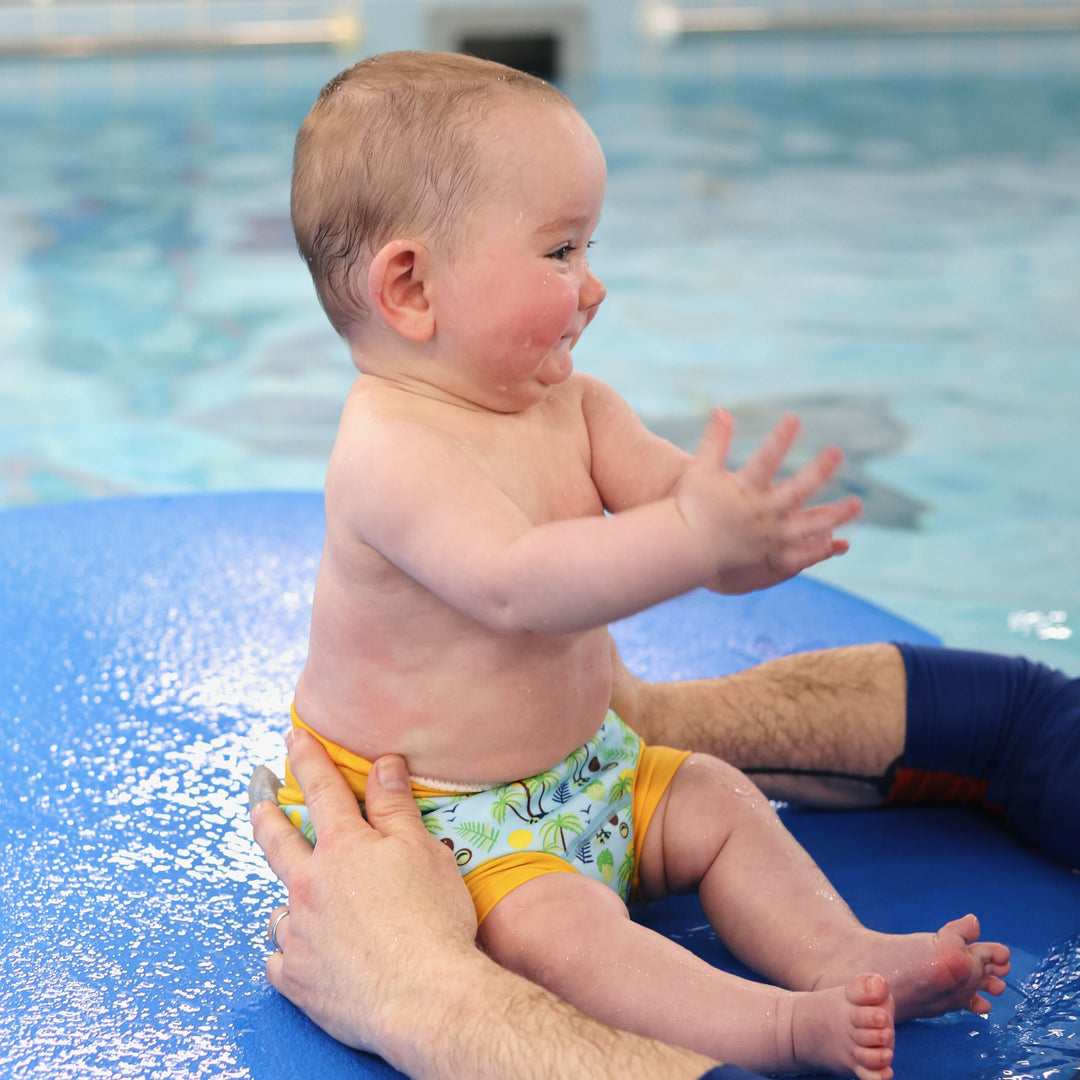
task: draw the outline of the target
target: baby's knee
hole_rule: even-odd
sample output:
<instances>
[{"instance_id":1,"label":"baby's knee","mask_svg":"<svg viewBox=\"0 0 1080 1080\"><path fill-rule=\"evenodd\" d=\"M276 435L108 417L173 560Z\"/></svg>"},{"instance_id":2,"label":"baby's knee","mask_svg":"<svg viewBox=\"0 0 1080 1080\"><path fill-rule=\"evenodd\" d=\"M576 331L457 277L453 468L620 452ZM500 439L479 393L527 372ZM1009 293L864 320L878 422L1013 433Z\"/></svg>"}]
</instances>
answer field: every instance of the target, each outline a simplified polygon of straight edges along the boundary
<instances>
[{"instance_id":1,"label":"baby's knee","mask_svg":"<svg viewBox=\"0 0 1080 1080\"><path fill-rule=\"evenodd\" d=\"M479 926L478 943L499 964L535 981L546 984L545 972L554 961L560 968L573 970L576 960L589 965L589 950L581 946L603 936L605 928L629 918L626 906L613 890L597 881L576 873L552 873L535 878L515 888L497 903Z\"/></svg>"},{"instance_id":2,"label":"baby's knee","mask_svg":"<svg viewBox=\"0 0 1080 1080\"><path fill-rule=\"evenodd\" d=\"M672 783L672 796L681 799L690 799L712 807L719 802L752 808L767 802L757 785L742 771L719 758L707 754L693 753L680 767Z\"/></svg>"}]
</instances>

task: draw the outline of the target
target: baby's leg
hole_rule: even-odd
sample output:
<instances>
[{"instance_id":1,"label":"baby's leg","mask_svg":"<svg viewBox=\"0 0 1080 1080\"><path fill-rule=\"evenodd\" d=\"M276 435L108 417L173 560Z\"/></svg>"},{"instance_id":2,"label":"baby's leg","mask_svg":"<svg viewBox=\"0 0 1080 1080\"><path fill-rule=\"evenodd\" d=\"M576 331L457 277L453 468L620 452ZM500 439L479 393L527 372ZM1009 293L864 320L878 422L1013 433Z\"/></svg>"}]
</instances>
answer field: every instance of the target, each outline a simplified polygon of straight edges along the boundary
<instances>
[{"instance_id":1,"label":"baby's leg","mask_svg":"<svg viewBox=\"0 0 1080 1080\"><path fill-rule=\"evenodd\" d=\"M1008 950L1000 944L978 942L978 923L972 916L948 924L936 934L886 935L863 927L809 856L783 826L765 798L745 776L716 758L693 754L679 770L658 807L643 843L640 870L642 890L647 899L698 888L703 908L723 941L744 963L781 985L802 990L844 985L859 972L876 971L885 977L895 1000L897 1019L936 1015L961 1007L984 1013L990 1006L981 993L998 994L1005 988L1001 978L1008 970Z\"/></svg>"},{"instance_id":2,"label":"baby's leg","mask_svg":"<svg viewBox=\"0 0 1080 1080\"><path fill-rule=\"evenodd\" d=\"M813 992L793 992L742 979L712 967L693 954L651 930L632 922L618 896L606 886L577 874L553 873L525 882L501 900L481 924L479 938L483 948L501 964L551 989L584 1011L611 1025L693 1049L750 1070L822 1069L867 1080L890 1080L894 1037L892 1001L885 980L872 974L853 978L844 986Z\"/></svg>"}]
</instances>

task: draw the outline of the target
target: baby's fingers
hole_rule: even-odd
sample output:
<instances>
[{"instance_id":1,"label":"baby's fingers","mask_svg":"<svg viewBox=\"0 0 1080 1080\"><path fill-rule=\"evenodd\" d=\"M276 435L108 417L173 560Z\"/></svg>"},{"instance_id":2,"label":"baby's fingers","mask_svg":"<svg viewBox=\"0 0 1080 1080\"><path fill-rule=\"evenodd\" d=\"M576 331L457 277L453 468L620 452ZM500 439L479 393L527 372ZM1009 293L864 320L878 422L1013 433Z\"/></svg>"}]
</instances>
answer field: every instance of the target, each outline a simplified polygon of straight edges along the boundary
<instances>
[{"instance_id":1,"label":"baby's fingers","mask_svg":"<svg viewBox=\"0 0 1080 1080\"><path fill-rule=\"evenodd\" d=\"M824 449L787 479L776 485L776 509L782 513L790 513L803 505L817 493L832 477L836 472L843 460L842 452L837 448L831 446Z\"/></svg>"},{"instance_id":2,"label":"baby's fingers","mask_svg":"<svg viewBox=\"0 0 1080 1080\"><path fill-rule=\"evenodd\" d=\"M834 502L801 510L792 518L791 535L798 540L808 539L812 536L828 532L849 522L862 513L862 502L856 495L848 495Z\"/></svg>"},{"instance_id":3,"label":"baby's fingers","mask_svg":"<svg viewBox=\"0 0 1080 1080\"><path fill-rule=\"evenodd\" d=\"M722 409L716 408L711 414L697 450L697 460L712 469L725 469L733 428L733 421L729 413Z\"/></svg>"},{"instance_id":4,"label":"baby's fingers","mask_svg":"<svg viewBox=\"0 0 1080 1080\"><path fill-rule=\"evenodd\" d=\"M861 511L861 502L856 496L848 496L834 503L801 511L791 516L784 529L784 543L782 549L774 559L776 567L789 575L794 575L809 567L832 557L846 553L849 548L848 542L833 536L833 529L851 520Z\"/></svg>"},{"instance_id":5,"label":"baby's fingers","mask_svg":"<svg viewBox=\"0 0 1080 1080\"><path fill-rule=\"evenodd\" d=\"M770 563L779 573L781 579L795 576L810 567L848 551L850 546L847 541L835 538L830 531L813 534L789 545L779 554L771 559Z\"/></svg>"},{"instance_id":6,"label":"baby's fingers","mask_svg":"<svg viewBox=\"0 0 1080 1080\"><path fill-rule=\"evenodd\" d=\"M785 414L777 423L738 471L741 476L753 487L759 490L765 490L770 486L799 432L800 423L797 417L792 414Z\"/></svg>"}]
</instances>

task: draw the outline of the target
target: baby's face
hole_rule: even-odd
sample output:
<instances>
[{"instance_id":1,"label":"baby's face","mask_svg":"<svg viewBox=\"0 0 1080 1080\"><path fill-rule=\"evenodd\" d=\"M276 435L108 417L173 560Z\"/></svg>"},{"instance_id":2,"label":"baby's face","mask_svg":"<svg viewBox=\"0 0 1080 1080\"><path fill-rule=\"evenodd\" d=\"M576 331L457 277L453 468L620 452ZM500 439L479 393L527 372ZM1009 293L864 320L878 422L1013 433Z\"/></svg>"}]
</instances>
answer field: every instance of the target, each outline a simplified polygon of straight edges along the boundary
<instances>
[{"instance_id":1,"label":"baby's face","mask_svg":"<svg viewBox=\"0 0 1080 1080\"><path fill-rule=\"evenodd\" d=\"M607 173L600 145L580 114L565 105L514 98L492 112L481 146L489 161L490 180L462 230L462 240L450 251L437 302L437 332L456 375L468 381L470 400L501 412L519 411L544 399L551 387L567 379L572 371L571 351L605 297L605 287L589 270L586 251L600 217Z\"/></svg>"}]
</instances>

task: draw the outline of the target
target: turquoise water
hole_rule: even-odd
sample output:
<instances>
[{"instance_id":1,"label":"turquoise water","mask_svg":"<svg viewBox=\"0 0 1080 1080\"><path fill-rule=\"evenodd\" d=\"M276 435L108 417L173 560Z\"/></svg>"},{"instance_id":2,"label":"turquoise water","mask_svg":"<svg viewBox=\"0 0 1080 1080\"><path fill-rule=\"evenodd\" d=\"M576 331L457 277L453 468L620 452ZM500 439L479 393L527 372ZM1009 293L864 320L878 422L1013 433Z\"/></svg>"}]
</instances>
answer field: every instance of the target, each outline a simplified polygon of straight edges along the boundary
<instances>
[{"instance_id":1,"label":"turquoise water","mask_svg":"<svg viewBox=\"0 0 1080 1080\"><path fill-rule=\"evenodd\" d=\"M578 365L614 383L656 429L692 446L709 404L728 405L749 437L787 406L804 417L806 448L835 440L849 455L844 485L865 496L867 519L851 530L852 553L816 573L931 628L951 644L1025 652L1080 674L1080 544L1080 429L1074 419L1080 391L1080 50L1059 49L1053 63L1025 61L1023 47L986 44L978 64L940 61L885 63L869 45L829 42L817 52L783 45L777 63L704 44L635 58L624 77L569 87L606 147L610 193L592 261L610 289L605 307L576 352ZM317 52L232 59L195 57L5 65L0 75L0 236L0 506L153 492L318 487L351 371L345 351L326 325L292 244L287 217L288 166L296 124L340 58ZM827 51L856 47L879 59L837 77Z\"/></svg>"}]
</instances>

